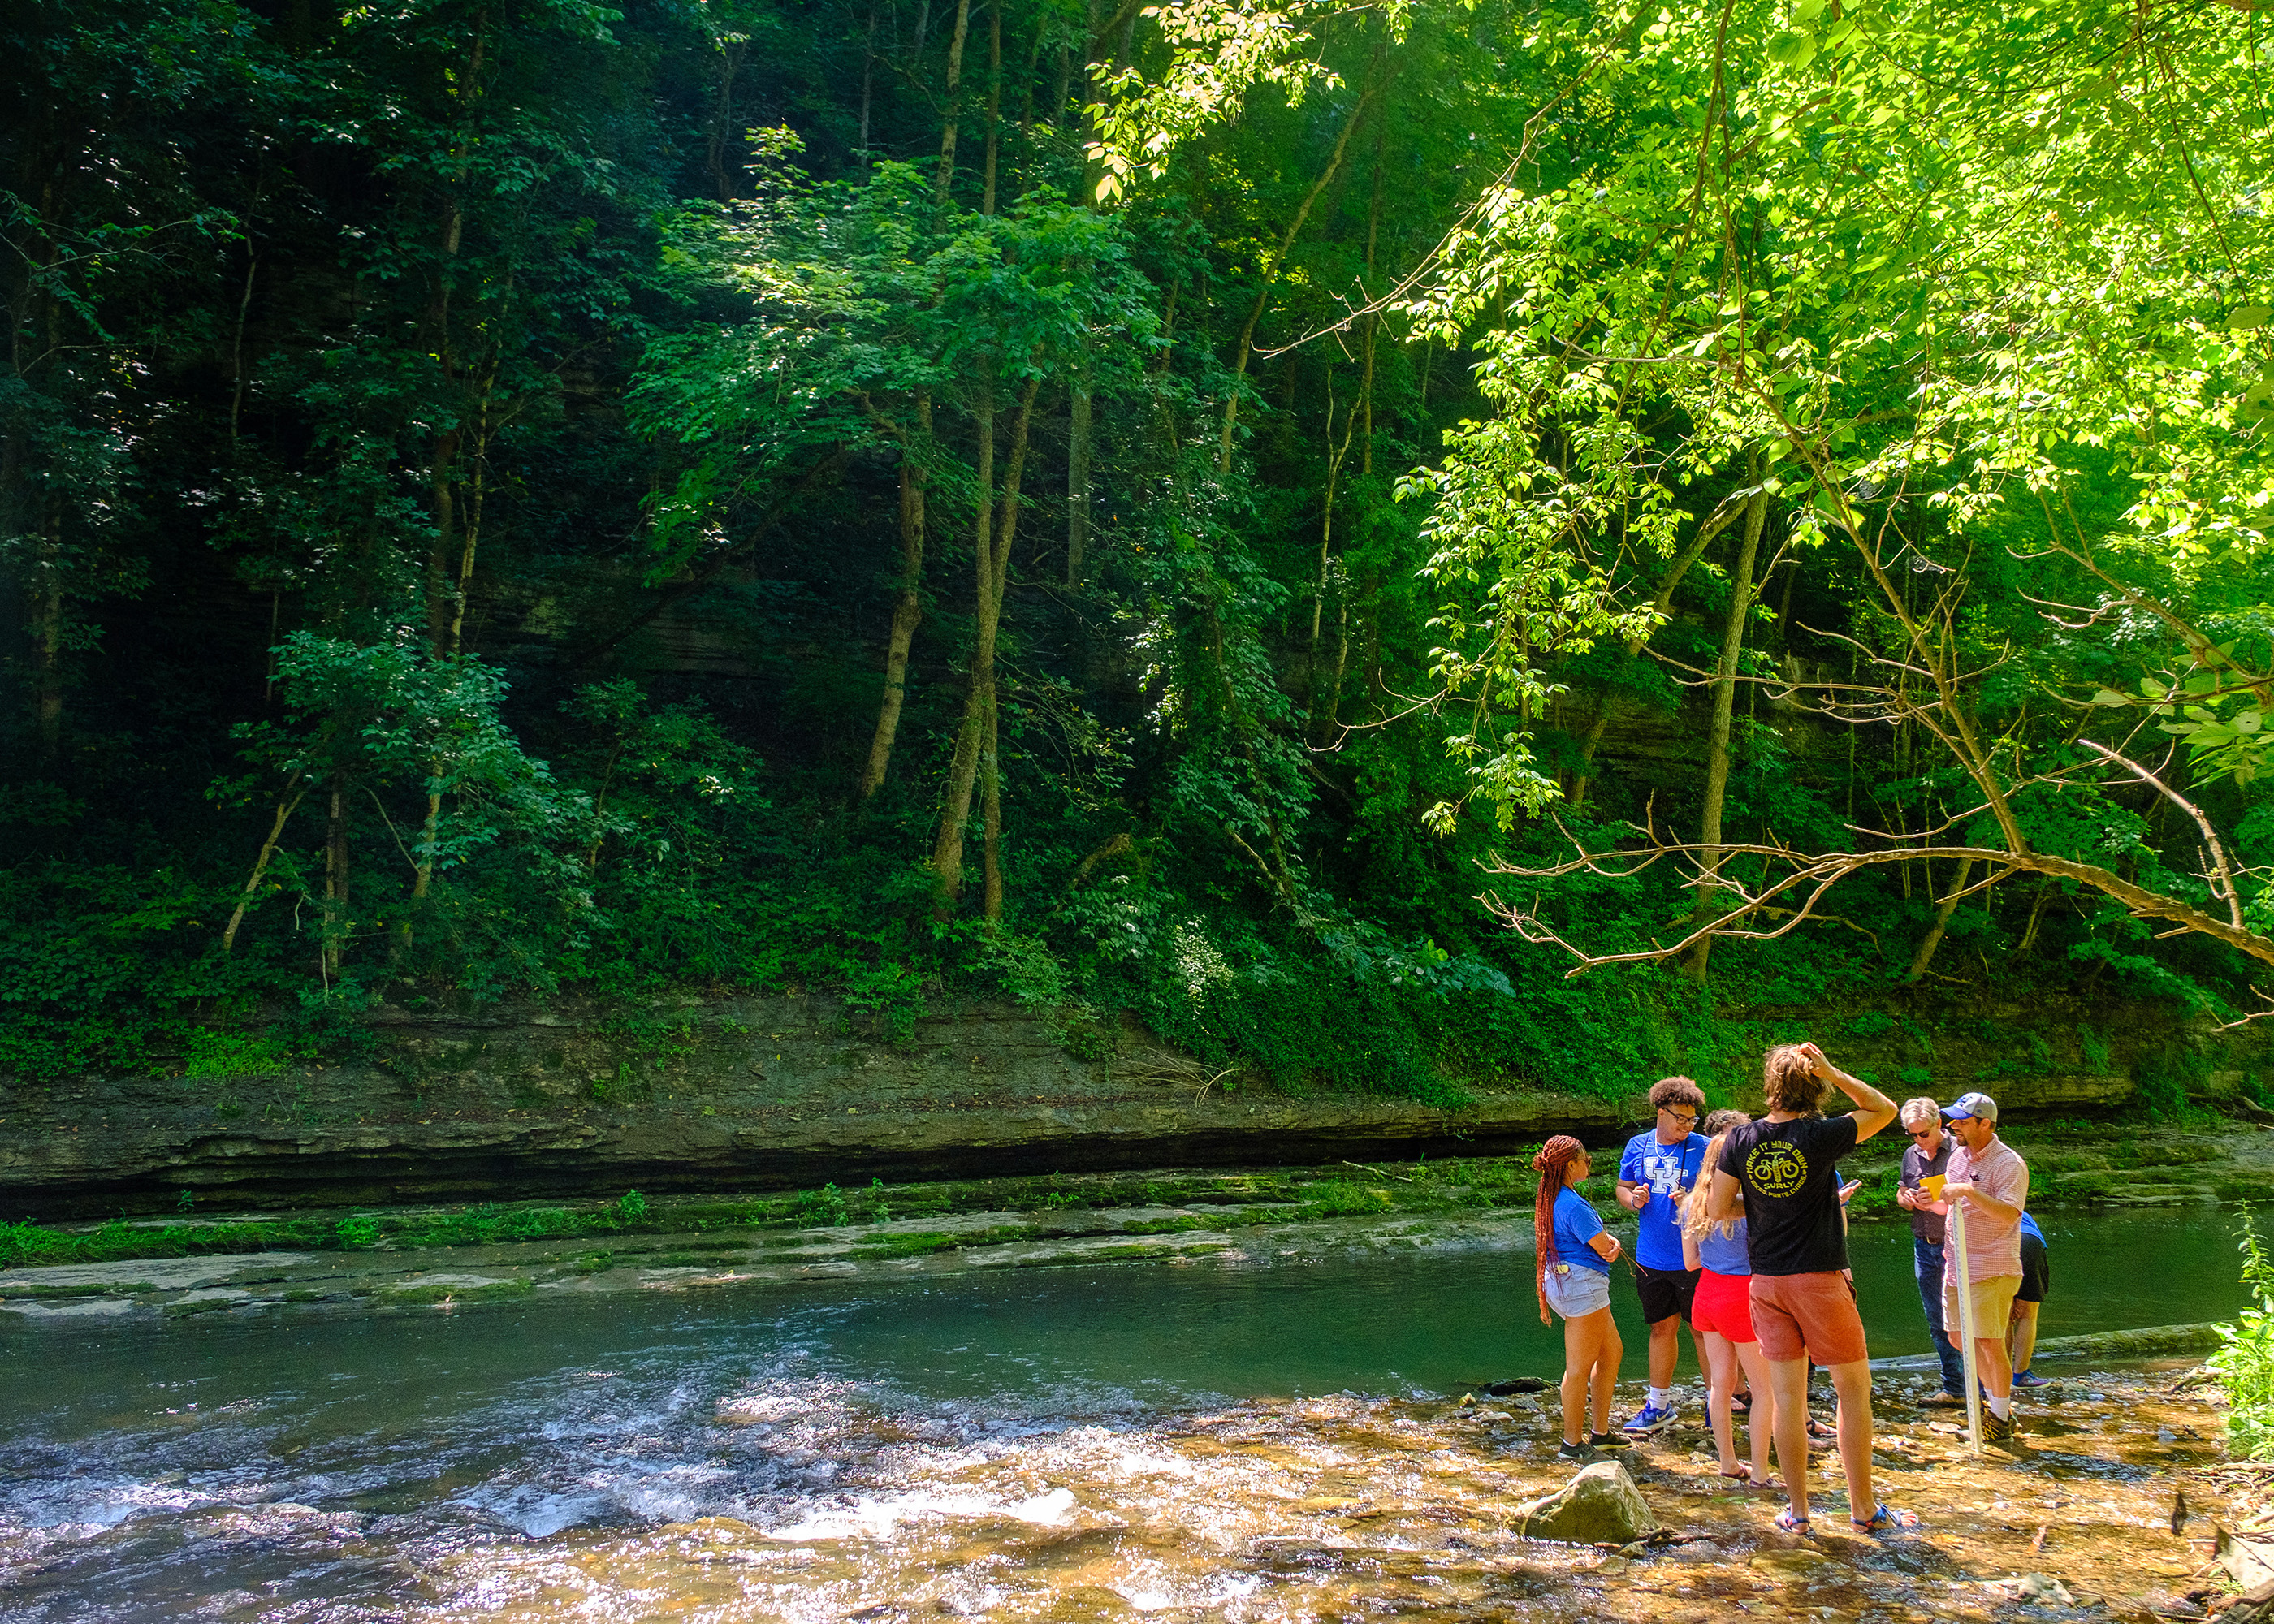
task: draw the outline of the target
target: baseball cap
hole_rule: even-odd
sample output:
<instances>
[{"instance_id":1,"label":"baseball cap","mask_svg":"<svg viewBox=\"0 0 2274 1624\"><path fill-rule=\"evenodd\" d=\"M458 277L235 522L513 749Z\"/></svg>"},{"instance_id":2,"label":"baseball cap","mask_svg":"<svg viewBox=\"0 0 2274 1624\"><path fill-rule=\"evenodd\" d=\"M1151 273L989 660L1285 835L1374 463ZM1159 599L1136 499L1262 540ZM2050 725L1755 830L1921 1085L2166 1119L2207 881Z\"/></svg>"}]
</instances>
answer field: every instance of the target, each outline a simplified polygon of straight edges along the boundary
<instances>
[{"instance_id":1,"label":"baseball cap","mask_svg":"<svg viewBox=\"0 0 2274 1624\"><path fill-rule=\"evenodd\" d=\"M1962 1095L1949 1107L1943 1109L1941 1114L1945 1120L1982 1119L1995 1124L1999 1116L1999 1109L1995 1101L1986 1094L1977 1092L1970 1092Z\"/></svg>"}]
</instances>

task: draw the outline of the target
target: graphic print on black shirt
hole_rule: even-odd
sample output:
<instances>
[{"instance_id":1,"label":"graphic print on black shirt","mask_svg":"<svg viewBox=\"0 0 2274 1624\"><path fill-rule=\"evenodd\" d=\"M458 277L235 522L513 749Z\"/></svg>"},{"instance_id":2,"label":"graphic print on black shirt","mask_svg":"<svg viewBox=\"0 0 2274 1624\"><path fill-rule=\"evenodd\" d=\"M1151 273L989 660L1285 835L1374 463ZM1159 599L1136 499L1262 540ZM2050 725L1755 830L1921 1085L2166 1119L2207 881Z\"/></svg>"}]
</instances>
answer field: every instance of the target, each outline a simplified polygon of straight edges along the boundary
<instances>
[{"instance_id":1,"label":"graphic print on black shirt","mask_svg":"<svg viewBox=\"0 0 2274 1624\"><path fill-rule=\"evenodd\" d=\"M1846 1115L1773 1123L1762 1119L1732 1130L1726 1137L1719 1168L1738 1180L1743 1191L1751 1263L1755 1275L1777 1276L1840 1270L1847 1267L1846 1238L1838 1197L1837 1158L1853 1150L1857 1141L1854 1120Z\"/></svg>"}]
</instances>

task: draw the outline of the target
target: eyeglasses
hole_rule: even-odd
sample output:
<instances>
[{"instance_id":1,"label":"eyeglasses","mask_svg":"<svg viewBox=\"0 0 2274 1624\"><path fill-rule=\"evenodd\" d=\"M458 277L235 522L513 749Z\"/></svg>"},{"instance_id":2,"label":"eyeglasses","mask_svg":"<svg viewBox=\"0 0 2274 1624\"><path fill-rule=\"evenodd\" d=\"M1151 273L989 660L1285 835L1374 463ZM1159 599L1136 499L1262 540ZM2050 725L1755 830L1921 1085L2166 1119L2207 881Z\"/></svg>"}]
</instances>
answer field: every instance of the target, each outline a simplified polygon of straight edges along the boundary
<instances>
[{"instance_id":1,"label":"eyeglasses","mask_svg":"<svg viewBox=\"0 0 2274 1624\"><path fill-rule=\"evenodd\" d=\"M1682 1112L1669 1108L1660 1108L1660 1113L1671 1117L1677 1123L1687 1125L1694 1123L1698 1118L1695 1111Z\"/></svg>"}]
</instances>

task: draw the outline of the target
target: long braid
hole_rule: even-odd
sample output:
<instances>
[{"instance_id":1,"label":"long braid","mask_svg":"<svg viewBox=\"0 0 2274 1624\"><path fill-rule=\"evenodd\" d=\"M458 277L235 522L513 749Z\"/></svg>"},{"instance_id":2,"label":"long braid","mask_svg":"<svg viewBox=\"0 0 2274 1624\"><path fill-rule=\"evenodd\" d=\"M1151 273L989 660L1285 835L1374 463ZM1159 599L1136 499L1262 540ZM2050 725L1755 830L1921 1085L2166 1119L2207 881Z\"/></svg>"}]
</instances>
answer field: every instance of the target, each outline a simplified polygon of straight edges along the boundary
<instances>
[{"instance_id":1,"label":"long braid","mask_svg":"<svg viewBox=\"0 0 2274 1624\"><path fill-rule=\"evenodd\" d=\"M1545 1281L1548 1269L1557 1262L1554 1235L1554 1207L1564 1185L1564 1172L1571 1162L1585 1154L1581 1141L1567 1134L1550 1138L1531 1164L1540 1174L1534 1214L1536 1260L1535 1287L1542 1324L1553 1323L1545 1295Z\"/></svg>"}]
</instances>

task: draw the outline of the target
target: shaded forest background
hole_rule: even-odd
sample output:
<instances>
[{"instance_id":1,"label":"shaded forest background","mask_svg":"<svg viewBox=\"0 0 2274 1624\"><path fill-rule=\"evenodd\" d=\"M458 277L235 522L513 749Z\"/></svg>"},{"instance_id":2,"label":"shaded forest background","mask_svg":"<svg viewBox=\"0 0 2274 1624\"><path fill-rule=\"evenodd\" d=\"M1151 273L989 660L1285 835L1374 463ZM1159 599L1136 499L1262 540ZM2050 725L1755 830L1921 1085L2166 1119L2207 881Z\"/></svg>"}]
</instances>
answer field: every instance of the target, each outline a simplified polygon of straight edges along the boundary
<instances>
[{"instance_id":1,"label":"shaded forest background","mask_svg":"<svg viewBox=\"0 0 2274 1624\"><path fill-rule=\"evenodd\" d=\"M1903 861L1860 872L1804 931L1565 981L1566 953L1510 931L1478 898L1493 889L1610 951L1680 929L1698 905L1675 869L1511 883L1484 860L1553 863L1568 832L1602 846L1635 817L1715 838L1864 846L1967 812L1965 778L1916 726L1818 715L1793 686L1853 677L1886 634L1866 568L1778 503L1711 525L1748 487L1741 462L1696 467L1657 546L1611 547L1600 571L1663 623L1538 638L1535 686L1506 689L1531 787L1479 779L1473 703L1448 675L1446 604L1471 592L1440 529L1445 432L1500 410L1479 375L1510 293L1419 312L1414 277L1517 151L1535 192L1577 184L1639 116L1577 95L1532 8L1502 4L1328 17L1296 73L1184 132L1152 175L1119 166L1087 110L1120 75L1190 63L1158 14L1107 0L441 0L415 4L83 0L12 9L0 33L9 365L0 381L0 540L7 620L0 690L0 1072L29 1082L94 1071L210 1075L355 1051L377 1003L827 988L891 1030L956 993L1004 994L1057 1012L1078 1053L1126 1009L1202 1056L1299 1086L1367 1086L1445 1101L1489 1078L1603 1093L1731 1048L1728 1012L1876 1006L1894 986L1998 1001L2067 993L2229 1014L2249 1001L2234 955L2063 879ZM1960 538L1977 586L1967 612L2010 650L1968 702L2032 750L2079 737L2078 696L2170 668L2185 636L2148 622L2067 629L2044 608L2090 596L2021 504ZM2047 801L2036 838L2198 898L2195 824L2150 788L2119 783ZM2267 659L2256 553L2161 588L2241 658ZM2250 868L2274 854L2254 776L2165 760ZM2086 526L2114 523L2133 500L2115 453L2085 447L2067 503Z\"/></svg>"}]
</instances>

